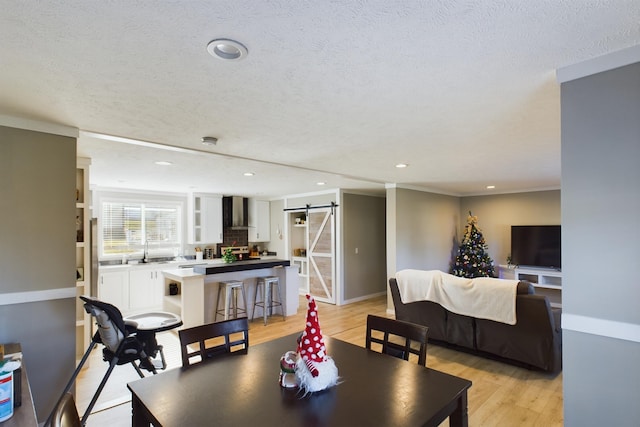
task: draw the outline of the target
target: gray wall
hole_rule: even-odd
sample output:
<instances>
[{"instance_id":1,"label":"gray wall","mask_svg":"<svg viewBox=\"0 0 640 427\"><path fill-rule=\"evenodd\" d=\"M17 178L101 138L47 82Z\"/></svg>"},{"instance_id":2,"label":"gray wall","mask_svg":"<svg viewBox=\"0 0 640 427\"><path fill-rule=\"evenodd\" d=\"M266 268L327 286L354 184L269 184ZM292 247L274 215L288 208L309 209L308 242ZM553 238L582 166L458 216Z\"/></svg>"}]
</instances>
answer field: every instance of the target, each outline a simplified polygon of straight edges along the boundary
<instances>
[{"instance_id":1,"label":"gray wall","mask_svg":"<svg viewBox=\"0 0 640 427\"><path fill-rule=\"evenodd\" d=\"M0 263L0 343L17 342L21 343L39 421L45 420L75 368L75 197L76 138L67 137L0 126ZM49 296L65 288L72 288L73 298L50 299ZM25 298L27 302L7 304L19 295Z\"/></svg>"},{"instance_id":2,"label":"gray wall","mask_svg":"<svg viewBox=\"0 0 640 427\"><path fill-rule=\"evenodd\" d=\"M566 82L561 85L562 117L563 326L564 402L565 426L637 426L640 418L640 406L637 402L640 392L640 295L638 249L640 234L637 218L640 208L640 63L631 65Z\"/></svg>"},{"instance_id":3,"label":"gray wall","mask_svg":"<svg viewBox=\"0 0 640 427\"><path fill-rule=\"evenodd\" d=\"M511 225L561 225L560 190L544 191L484 196L462 197L460 205L460 223L458 227L458 237L462 238L461 234L467 224L467 217L469 210L478 217L478 225L482 232L488 246L488 253L492 258L495 265L506 264L506 257L510 253Z\"/></svg>"},{"instance_id":4,"label":"gray wall","mask_svg":"<svg viewBox=\"0 0 640 427\"><path fill-rule=\"evenodd\" d=\"M385 256L386 252L385 233L385 198L344 193L342 199L343 214L342 218L343 254L343 298L346 303L386 292L386 275Z\"/></svg>"},{"instance_id":5,"label":"gray wall","mask_svg":"<svg viewBox=\"0 0 640 427\"><path fill-rule=\"evenodd\" d=\"M460 199L456 197L398 188L387 190L387 212L392 212L387 221L387 234L393 233L394 237L388 237L388 254L392 257L391 264L396 266L387 272L392 276L397 271L408 268L429 270L434 269L448 271L453 246L456 234L459 233L460 215ZM395 244L391 248L389 244Z\"/></svg>"}]
</instances>

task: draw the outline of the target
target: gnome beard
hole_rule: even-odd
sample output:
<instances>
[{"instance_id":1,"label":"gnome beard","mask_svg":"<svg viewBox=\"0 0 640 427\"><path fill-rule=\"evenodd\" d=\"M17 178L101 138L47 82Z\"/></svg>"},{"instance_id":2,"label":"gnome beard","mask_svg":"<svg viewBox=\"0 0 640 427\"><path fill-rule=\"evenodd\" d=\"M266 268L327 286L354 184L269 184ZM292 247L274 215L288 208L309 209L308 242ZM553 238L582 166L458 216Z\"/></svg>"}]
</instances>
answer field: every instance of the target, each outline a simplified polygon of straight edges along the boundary
<instances>
[{"instance_id":1,"label":"gnome beard","mask_svg":"<svg viewBox=\"0 0 640 427\"><path fill-rule=\"evenodd\" d=\"M308 310L306 326L299 343L298 348L298 359L296 363L296 377L299 387L306 392L314 392L326 389L337 384L338 378L338 370L332 358L326 355L326 349L318 321L317 310L315 301L312 296L307 295L308 305Z\"/></svg>"},{"instance_id":2,"label":"gnome beard","mask_svg":"<svg viewBox=\"0 0 640 427\"><path fill-rule=\"evenodd\" d=\"M315 392L323 390L333 386L337 384L338 376L338 370L332 358L327 356L323 362L308 362L314 365L316 374L315 377L308 367L308 363L301 358L298 359L296 367L296 376L298 387L306 392Z\"/></svg>"}]
</instances>

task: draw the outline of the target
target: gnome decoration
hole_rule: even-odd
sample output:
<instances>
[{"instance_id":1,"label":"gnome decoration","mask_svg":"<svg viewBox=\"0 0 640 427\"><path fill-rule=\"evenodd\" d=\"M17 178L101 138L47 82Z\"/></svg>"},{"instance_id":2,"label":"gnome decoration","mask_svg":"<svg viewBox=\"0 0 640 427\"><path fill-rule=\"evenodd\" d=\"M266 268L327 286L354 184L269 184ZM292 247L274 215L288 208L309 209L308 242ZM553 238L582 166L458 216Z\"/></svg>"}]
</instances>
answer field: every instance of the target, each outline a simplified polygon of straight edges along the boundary
<instances>
[{"instance_id":1,"label":"gnome decoration","mask_svg":"<svg viewBox=\"0 0 640 427\"><path fill-rule=\"evenodd\" d=\"M298 347L298 358L295 372L299 388L305 391L306 393L320 391L336 385L338 380L338 370L332 358L326 355L326 349L319 323L316 303L313 297L306 295L308 302L308 310L305 330L302 335Z\"/></svg>"}]
</instances>

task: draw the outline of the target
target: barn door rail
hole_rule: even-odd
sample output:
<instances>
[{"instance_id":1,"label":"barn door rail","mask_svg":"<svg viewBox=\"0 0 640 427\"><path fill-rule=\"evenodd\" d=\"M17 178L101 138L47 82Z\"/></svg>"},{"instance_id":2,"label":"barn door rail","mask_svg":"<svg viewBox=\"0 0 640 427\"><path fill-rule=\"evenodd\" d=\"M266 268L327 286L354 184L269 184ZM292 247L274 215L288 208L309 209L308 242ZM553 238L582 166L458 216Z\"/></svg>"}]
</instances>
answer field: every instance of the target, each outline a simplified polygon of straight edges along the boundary
<instances>
[{"instance_id":1,"label":"barn door rail","mask_svg":"<svg viewBox=\"0 0 640 427\"><path fill-rule=\"evenodd\" d=\"M291 208L286 208L282 210L285 211L299 211L304 209L308 215L309 210L317 209L330 208L331 208L331 214L333 215L335 210L339 205L334 202L331 202L331 204L323 205L318 205L314 206L309 204L305 205L305 207Z\"/></svg>"}]
</instances>

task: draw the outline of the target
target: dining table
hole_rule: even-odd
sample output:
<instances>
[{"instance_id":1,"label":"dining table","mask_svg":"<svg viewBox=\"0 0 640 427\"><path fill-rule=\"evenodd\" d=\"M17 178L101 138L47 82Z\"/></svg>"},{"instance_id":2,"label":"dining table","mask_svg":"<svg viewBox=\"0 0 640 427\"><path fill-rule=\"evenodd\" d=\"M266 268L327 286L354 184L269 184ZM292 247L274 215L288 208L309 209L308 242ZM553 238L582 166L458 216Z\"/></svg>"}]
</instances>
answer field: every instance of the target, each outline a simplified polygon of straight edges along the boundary
<instances>
[{"instance_id":1,"label":"dining table","mask_svg":"<svg viewBox=\"0 0 640 427\"><path fill-rule=\"evenodd\" d=\"M132 398L132 426L176 427L181 426L350 426L437 426L448 418L450 427L464 427L468 426L467 391L472 385L471 381L391 356L383 354L328 336L324 336L328 356L333 358L338 369L339 379L337 385L319 392L305 393L301 389L281 387L279 380L281 357L288 351L296 351L298 333L255 345L238 355L230 354L185 368L177 368L128 383Z\"/></svg>"}]
</instances>

